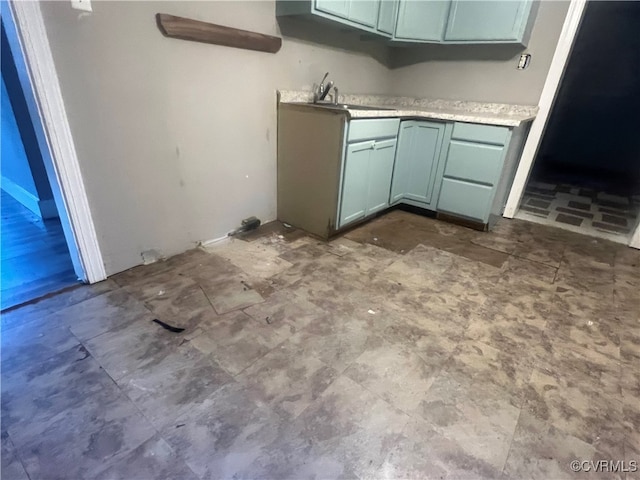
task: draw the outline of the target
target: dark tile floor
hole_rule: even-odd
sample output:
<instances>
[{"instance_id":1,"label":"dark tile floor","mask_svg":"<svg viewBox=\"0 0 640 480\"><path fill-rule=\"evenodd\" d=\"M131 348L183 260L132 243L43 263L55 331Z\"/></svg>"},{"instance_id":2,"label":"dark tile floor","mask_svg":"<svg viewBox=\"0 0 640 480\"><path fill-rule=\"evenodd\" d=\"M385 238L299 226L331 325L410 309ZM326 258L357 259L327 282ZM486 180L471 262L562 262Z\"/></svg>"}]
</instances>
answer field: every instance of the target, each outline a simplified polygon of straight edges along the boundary
<instances>
[{"instance_id":1,"label":"dark tile floor","mask_svg":"<svg viewBox=\"0 0 640 480\"><path fill-rule=\"evenodd\" d=\"M0 250L1 254L0 267L1 276L0 289L0 309L6 309L47 294L78 283L59 219L42 220L4 191L1 189L1 237Z\"/></svg>"},{"instance_id":2,"label":"dark tile floor","mask_svg":"<svg viewBox=\"0 0 640 480\"><path fill-rule=\"evenodd\" d=\"M568 466L571 460L640 461L640 252L624 246L526 222L502 220L492 233L482 233L395 210L327 244L276 224L207 251L194 250L160 263L135 268L96 285L82 287L2 315L2 478L58 479L383 478L615 478L638 479L638 473L573 473ZM151 321L156 318L186 330L174 334Z\"/></svg>"},{"instance_id":3,"label":"dark tile floor","mask_svg":"<svg viewBox=\"0 0 640 480\"><path fill-rule=\"evenodd\" d=\"M567 229L587 235L599 237L627 244L630 236L638 223L638 217L640 213L640 195L628 193L623 195L609 193L605 190L581 187L565 183L559 183L548 181L530 180L527 185L520 206L517 218Z\"/></svg>"}]
</instances>

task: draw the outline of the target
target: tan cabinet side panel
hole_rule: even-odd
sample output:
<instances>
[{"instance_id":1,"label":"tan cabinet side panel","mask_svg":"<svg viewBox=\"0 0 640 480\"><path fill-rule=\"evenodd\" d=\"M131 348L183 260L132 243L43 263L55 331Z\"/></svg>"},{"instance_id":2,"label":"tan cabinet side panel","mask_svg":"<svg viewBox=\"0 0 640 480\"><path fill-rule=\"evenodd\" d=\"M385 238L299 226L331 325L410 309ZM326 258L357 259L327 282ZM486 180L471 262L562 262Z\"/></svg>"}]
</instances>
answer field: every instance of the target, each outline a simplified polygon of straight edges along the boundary
<instances>
[{"instance_id":1,"label":"tan cabinet side panel","mask_svg":"<svg viewBox=\"0 0 640 480\"><path fill-rule=\"evenodd\" d=\"M346 119L345 115L313 109L286 105L280 105L278 113L278 162L277 183L278 219L282 221L327 239L335 231L339 192L341 162Z\"/></svg>"},{"instance_id":2,"label":"tan cabinet side panel","mask_svg":"<svg viewBox=\"0 0 640 480\"><path fill-rule=\"evenodd\" d=\"M531 123L527 123L513 129L510 141L507 150L500 180L497 186L489 221L490 230L501 217L502 217L506 203L522 153Z\"/></svg>"}]
</instances>

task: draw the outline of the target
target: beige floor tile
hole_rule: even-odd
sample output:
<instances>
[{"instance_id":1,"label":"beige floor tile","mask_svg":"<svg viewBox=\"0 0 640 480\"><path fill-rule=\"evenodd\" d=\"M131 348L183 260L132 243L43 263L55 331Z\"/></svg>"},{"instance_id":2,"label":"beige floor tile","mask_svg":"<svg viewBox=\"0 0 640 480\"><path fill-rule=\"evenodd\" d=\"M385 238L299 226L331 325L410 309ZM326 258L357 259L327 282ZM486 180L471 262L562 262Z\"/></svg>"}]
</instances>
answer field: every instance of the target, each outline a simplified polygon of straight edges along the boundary
<instances>
[{"instance_id":1,"label":"beige floor tile","mask_svg":"<svg viewBox=\"0 0 640 480\"><path fill-rule=\"evenodd\" d=\"M482 387L461 376L444 371L435 380L414 414L424 420L440 435L453 442L466 454L487 464L497 471L502 471L516 427L520 409L511 403L509 397L496 390L492 390L490 386Z\"/></svg>"},{"instance_id":2,"label":"beige floor tile","mask_svg":"<svg viewBox=\"0 0 640 480\"><path fill-rule=\"evenodd\" d=\"M133 268L95 286L85 286L2 315L2 473L21 478L69 475L101 478L147 476L158 478L435 478L439 479L600 478L639 479L635 471L602 476L568 470L570 460L639 461L640 429L640 303L640 256L626 247L525 221L501 219L491 233L482 233L396 209L327 243L274 221L210 251L198 249L149 265ZM163 329L153 318L186 330L176 333Z\"/></svg>"}]
</instances>

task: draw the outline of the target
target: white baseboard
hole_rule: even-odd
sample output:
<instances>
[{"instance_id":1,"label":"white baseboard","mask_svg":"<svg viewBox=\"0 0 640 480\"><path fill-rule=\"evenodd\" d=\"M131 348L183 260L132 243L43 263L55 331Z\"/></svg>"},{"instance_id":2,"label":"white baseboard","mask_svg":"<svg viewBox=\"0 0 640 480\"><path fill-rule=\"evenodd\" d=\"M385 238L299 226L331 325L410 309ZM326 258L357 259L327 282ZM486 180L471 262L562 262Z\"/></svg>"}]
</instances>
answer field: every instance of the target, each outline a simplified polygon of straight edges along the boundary
<instances>
[{"instance_id":1,"label":"white baseboard","mask_svg":"<svg viewBox=\"0 0 640 480\"><path fill-rule=\"evenodd\" d=\"M3 176L0 179L2 189L35 214L44 219L58 218L58 211L54 199L44 200L39 200L39 198L26 190L15 182Z\"/></svg>"},{"instance_id":2,"label":"white baseboard","mask_svg":"<svg viewBox=\"0 0 640 480\"><path fill-rule=\"evenodd\" d=\"M21 186L6 177L2 176L0 181L1 188L24 206L40 217L42 216L40 210L38 197L29 192Z\"/></svg>"}]
</instances>

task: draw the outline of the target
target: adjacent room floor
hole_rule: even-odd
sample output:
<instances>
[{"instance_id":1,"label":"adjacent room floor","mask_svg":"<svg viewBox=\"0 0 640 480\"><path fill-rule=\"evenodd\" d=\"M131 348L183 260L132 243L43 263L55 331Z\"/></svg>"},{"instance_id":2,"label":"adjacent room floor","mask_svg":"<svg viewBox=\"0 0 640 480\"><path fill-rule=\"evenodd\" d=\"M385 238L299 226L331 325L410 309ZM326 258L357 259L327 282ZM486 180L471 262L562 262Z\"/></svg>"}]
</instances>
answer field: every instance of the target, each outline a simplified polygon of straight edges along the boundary
<instances>
[{"instance_id":1,"label":"adjacent room floor","mask_svg":"<svg viewBox=\"0 0 640 480\"><path fill-rule=\"evenodd\" d=\"M565 179L551 177L528 181L516 218L554 226L594 237L602 238L627 245L631 235L637 224L640 213L640 189L634 184L634 188L621 188L621 182L616 182L615 187L608 182L596 182L578 178L569 178Z\"/></svg>"},{"instance_id":2,"label":"adjacent room floor","mask_svg":"<svg viewBox=\"0 0 640 480\"><path fill-rule=\"evenodd\" d=\"M122 478L131 479L310 478L584 478L569 469L571 460L640 461L640 321L639 316L640 252L625 246L519 220L502 220L492 233L483 233L395 210L331 242L321 242L275 223L207 251L198 249L153 265L135 268L94 286L83 286L2 316L2 474L8 478ZM185 331L174 332L161 327L154 318ZM623 473L601 478L637 478L637 474Z\"/></svg>"},{"instance_id":3,"label":"adjacent room floor","mask_svg":"<svg viewBox=\"0 0 640 480\"><path fill-rule=\"evenodd\" d=\"M2 310L37 298L48 293L76 284L78 281L73 269L66 242L59 219L43 220L2 190L0 199L2 216L1 231L1 278L0 297Z\"/></svg>"},{"instance_id":4,"label":"adjacent room floor","mask_svg":"<svg viewBox=\"0 0 640 480\"><path fill-rule=\"evenodd\" d=\"M77 283L78 279L74 272L68 249L59 219L43 220L21 204L3 190L1 190L1 265L0 305L3 310Z\"/></svg>"}]
</instances>

